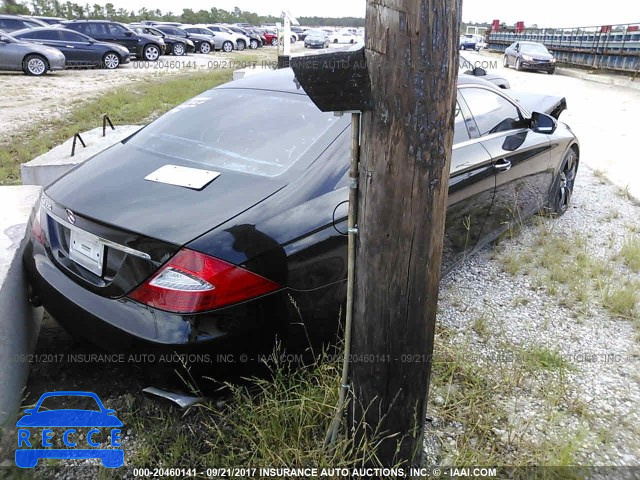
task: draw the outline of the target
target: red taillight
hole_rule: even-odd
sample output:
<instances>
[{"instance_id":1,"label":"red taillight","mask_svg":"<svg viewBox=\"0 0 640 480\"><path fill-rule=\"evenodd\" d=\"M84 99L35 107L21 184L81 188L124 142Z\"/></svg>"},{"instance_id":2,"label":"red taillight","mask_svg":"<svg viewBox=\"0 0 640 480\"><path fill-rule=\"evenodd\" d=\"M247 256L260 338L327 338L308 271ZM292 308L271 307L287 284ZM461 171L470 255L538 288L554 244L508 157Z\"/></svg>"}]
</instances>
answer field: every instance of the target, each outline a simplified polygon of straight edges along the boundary
<instances>
[{"instance_id":1,"label":"red taillight","mask_svg":"<svg viewBox=\"0 0 640 480\"><path fill-rule=\"evenodd\" d=\"M261 276L223 261L192 250L182 249L153 276L131 293L129 297L141 303L160 309L177 313L192 313L206 311L241 302L278 290L281 286Z\"/></svg>"},{"instance_id":2,"label":"red taillight","mask_svg":"<svg viewBox=\"0 0 640 480\"><path fill-rule=\"evenodd\" d=\"M32 224L32 232L33 236L37 241L43 245L47 244L46 243L46 239L40 223L40 208L35 213L34 218Z\"/></svg>"}]
</instances>

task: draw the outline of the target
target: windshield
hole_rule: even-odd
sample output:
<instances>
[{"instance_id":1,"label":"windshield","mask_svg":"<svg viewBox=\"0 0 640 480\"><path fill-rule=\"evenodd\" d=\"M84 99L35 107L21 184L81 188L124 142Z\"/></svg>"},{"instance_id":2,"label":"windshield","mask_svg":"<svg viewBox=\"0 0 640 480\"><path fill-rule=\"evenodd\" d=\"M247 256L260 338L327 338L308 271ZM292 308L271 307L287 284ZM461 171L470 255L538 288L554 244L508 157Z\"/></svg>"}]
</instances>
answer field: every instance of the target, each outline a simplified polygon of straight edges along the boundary
<instances>
[{"instance_id":1,"label":"windshield","mask_svg":"<svg viewBox=\"0 0 640 480\"><path fill-rule=\"evenodd\" d=\"M545 46L541 44L530 44L522 43L521 46L521 52L529 54L549 54L549 53Z\"/></svg>"},{"instance_id":2,"label":"windshield","mask_svg":"<svg viewBox=\"0 0 640 480\"><path fill-rule=\"evenodd\" d=\"M328 128L339 118L330 113L322 113L306 96L284 93L237 89L222 89L206 92L175 108L142 130L127 143L147 151L174 158L200 163L206 166L265 176L277 176L287 171Z\"/></svg>"}]
</instances>

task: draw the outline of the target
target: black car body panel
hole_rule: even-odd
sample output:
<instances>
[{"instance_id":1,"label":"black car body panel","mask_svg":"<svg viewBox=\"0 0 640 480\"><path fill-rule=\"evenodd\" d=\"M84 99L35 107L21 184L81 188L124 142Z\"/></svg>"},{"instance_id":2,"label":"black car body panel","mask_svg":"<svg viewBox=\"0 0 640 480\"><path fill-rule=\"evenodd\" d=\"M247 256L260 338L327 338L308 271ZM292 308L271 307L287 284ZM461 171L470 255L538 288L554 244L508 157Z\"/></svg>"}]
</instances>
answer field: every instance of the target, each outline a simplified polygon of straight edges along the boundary
<instances>
[{"instance_id":1,"label":"black car body panel","mask_svg":"<svg viewBox=\"0 0 640 480\"><path fill-rule=\"evenodd\" d=\"M104 55L111 52L116 53L121 64L125 63L129 63L130 59L129 51L120 45L111 43L97 41L78 32L63 28L51 27L41 27L39 28L27 29L18 31L14 33L15 38L26 40L56 48L65 55L67 66L98 67L102 67Z\"/></svg>"},{"instance_id":2,"label":"black car body panel","mask_svg":"<svg viewBox=\"0 0 640 480\"><path fill-rule=\"evenodd\" d=\"M247 350L249 339L269 341L276 332L288 347L306 344L307 340L329 339L336 332L340 307L344 304L346 277L346 221L350 140L350 117L318 112L288 68L229 83L192 99L123 142L99 154L46 188L38 213L43 230L38 241L31 234L24 257L28 278L36 297L69 330L108 349L133 348L209 349L223 351L235 343ZM490 242L512 225L544 206L567 150L579 146L570 129L558 122L553 134L538 133L531 128L530 112L490 83L463 75L459 79L442 267L445 274L466 255ZM129 292L182 248L214 257L277 283L279 290L221 308L187 315L169 313L132 300ZM282 143L264 145L265 158L247 154L251 128L241 121L248 104L272 113L272 102L290 114L281 118L287 127ZM107 242L105 274L98 276L69 260L65 246L67 230L75 228L98 236ZM145 180L146 176L164 164L216 169L221 175L199 190ZM209 115L208 133L181 130L198 121L198 115ZM240 162L225 160L230 143L215 143L227 137L235 144L235 156L248 159ZM162 141L166 128L174 134L175 149ZM230 116L239 121L234 133L224 128ZM199 139L188 149L179 139L190 136ZM76 226L64 225L71 211ZM216 122L221 108L228 114ZM488 104L493 105L488 113L481 110ZM300 145L300 137L313 139ZM500 168L507 159L510 169Z\"/></svg>"}]
</instances>

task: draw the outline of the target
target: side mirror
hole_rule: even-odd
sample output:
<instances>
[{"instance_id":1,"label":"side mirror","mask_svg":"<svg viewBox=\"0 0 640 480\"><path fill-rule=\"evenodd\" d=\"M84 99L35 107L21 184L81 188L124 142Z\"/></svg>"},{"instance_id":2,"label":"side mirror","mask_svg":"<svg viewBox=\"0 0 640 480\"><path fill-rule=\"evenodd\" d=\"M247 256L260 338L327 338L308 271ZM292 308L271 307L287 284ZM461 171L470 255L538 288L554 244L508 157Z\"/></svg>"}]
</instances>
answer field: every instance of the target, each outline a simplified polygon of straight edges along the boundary
<instances>
[{"instance_id":1,"label":"side mirror","mask_svg":"<svg viewBox=\"0 0 640 480\"><path fill-rule=\"evenodd\" d=\"M129 31L125 31L124 34L129 37L133 35L133 32Z\"/></svg>"},{"instance_id":2,"label":"side mirror","mask_svg":"<svg viewBox=\"0 0 640 480\"><path fill-rule=\"evenodd\" d=\"M530 127L534 132L544 134L553 134L557 127L557 123L556 119L544 113L534 112L532 115L531 120Z\"/></svg>"},{"instance_id":3,"label":"side mirror","mask_svg":"<svg viewBox=\"0 0 640 480\"><path fill-rule=\"evenodd\" d=\"M473 75L476 76L485 76L487 75L487 71L481 67L475 67L473 71Z\"/></svg>"}]
</instances>

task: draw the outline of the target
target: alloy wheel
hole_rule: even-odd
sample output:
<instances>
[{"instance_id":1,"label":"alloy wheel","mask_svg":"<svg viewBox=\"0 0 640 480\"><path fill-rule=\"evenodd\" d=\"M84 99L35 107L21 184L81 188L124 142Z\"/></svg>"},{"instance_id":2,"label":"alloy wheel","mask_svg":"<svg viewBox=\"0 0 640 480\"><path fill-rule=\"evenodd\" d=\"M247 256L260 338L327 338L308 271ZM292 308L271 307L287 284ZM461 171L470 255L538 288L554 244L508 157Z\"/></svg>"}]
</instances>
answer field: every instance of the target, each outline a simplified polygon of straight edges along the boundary
<instances>
[{"instance_id":1,"label":"alloy wheel","mask_svg":"<svg viewBox=\"0 0 640 480\"><path fill-rule=\"evenodd\" d=\"M109 54L106 54L103 61L104 65L107 69L114 69L118 67L120 62L118 57L116 54L112 53L107 53Z\"/></svg>"},{"instance_id":2,"label":"alloy wheel","mask_svg":"<svg viewBox=\"0 0 640 480\"><path fill-rule=\"evenodd\" d=\"M30 74L38 76L43 75L46 71L46 63L42 58L38 57L34 57L29 59L27 63L27 68Z\"/></svg>"},{"instance_id":3,"label":"alloy wheel","mask_svg":"<svg viewBox=\"0 0 640 480\"><path fill-rule=\"evenodd\" d=\"M184 55L185 51L185 48L183 44L181 43L175 43L173 47L173 54L177 56L181 56Z\"/></svg>"},{"instance_id":4,"label":"alloy wheel","mask_svg":"<svg viewBox=\"0 0 640 480\"><path fill-rule=\"evenodd\" d=\"M560 174L560 180L557 197L557 210L559 214L563 213L568 209L571 199L577 172L577 157L575 152L572 148L567 155L564 164L563 169Z\"/></svg>"},{"instance_id":5,"label":"alloy wheel","mask_svg":"<svg viewBox=\"0 0 640 480\"><path fill-rule=\"evenodd\" d=\"M145 60L150 61L154 61L158 59L160 55L160 51L157 47L153 45L150 45L145 48L144 55Z\"/></svg>"}]
</instances>

